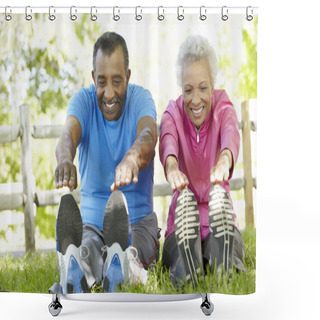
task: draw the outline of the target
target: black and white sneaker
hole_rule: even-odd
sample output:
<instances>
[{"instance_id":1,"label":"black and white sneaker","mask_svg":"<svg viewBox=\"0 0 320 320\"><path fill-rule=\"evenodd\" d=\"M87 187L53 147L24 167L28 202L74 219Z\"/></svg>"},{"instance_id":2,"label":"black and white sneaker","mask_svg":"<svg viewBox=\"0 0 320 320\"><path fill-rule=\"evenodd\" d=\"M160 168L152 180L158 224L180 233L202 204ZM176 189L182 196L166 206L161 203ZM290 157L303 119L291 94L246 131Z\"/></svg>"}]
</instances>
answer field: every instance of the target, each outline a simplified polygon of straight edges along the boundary
<instances>
[{"instance_id":1,"label":"black and white sneaker","mask_svg":"<svg viewBox=\"0 0 320 320\"><path fill-rule=\"evenodd\" d=\"M215 266L218 267L222 264L225 271L232 268L233 262L234 239L235 235L235 225L234 214L231 202L225 189L220 184L216 184L211 187L209 195L209 226L212 234L211 249L211 254L210 263L213 270Z\"/></svg>"},{"instance_id":2,"label":"black and white sneaker","mask_svg":"<svg viewBox=\"0 0 320 320\"><path fill-rule=\"evenodd\" d=\"M175 235L185 273L184 276L187 283L193 282L192 283L195 288L198 285L199 277L203 272L200 231L200 221L198 207L193 193L188 188L184 188L181 192L177 200L175 215Z\"/></svg>"},{"instance_id":3,"label":"black and white sneaker","mask_svg":"<svg viewBox=\"0 0 320 320\"><path fill-rule=\"evenodd\" d=\"M80 261L80 248L82 240L82 221L79 209L74 197L70 194L67 194L62 196L60 201L56 223L56 227L57 249L60 268L60 282L63 294L72 293L88 292L88 287Z\"/></svg>"},{"instance_id":4,"label":"black and white sneaker","mask_svg":"<svg viewBox=\"0 0 320 320\"><path fill-rule=\"evenodd\" d=\"M116 292L116 289L119 283L128 281L128 275L127 268L124 267L126 258L125 252L128 246L129 240L129 232L128 211L126 199L124 195L121 191L117 190L112 192L106 206L103 224L103 230L106 243L107 256L103 270L103 282L102 286L104 292Z\"/></svg>"}]
</instances>

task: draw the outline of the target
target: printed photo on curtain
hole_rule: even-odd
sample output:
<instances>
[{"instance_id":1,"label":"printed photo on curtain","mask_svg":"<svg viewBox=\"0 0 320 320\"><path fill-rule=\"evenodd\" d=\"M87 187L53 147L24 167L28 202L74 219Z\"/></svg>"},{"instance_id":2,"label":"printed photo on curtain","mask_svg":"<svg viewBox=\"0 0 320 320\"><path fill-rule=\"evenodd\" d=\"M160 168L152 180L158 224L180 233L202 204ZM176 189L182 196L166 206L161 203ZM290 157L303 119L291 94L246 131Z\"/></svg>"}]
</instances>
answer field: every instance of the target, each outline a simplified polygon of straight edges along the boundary
<instances>
[{"instance_id":1,"label":"printed photo on curtain","mask_svg":"<svg viewBox=\"0 0 320 320\"><path fill-rule=\"evenodd\" d=\"M121 8L100 9L93 7L82 13L71 7L69 12L59 13L58 8L50 7L47 12L14 13L7 8L0 18L0 89L0 291L61 294L82 293L139 293L155 295L174 295L200 293L246 294L255 293L256 241L255 220L256 216L257 78L257 42L258 14L248 15L248 8L232 14L232 10L200 8L189 14L187 8L179 7L172 14L160 6L149 13L137 6L130 14Z\"/></svg>"}]
</instances>

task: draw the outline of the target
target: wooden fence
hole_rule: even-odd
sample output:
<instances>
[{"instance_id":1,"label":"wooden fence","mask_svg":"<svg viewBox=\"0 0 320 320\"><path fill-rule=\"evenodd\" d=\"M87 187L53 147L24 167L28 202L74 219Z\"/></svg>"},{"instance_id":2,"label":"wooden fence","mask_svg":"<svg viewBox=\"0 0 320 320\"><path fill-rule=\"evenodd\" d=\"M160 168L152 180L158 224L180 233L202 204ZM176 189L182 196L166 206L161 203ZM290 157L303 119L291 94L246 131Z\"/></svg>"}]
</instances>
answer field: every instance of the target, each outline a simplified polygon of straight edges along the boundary
<instances>
[{"instance_id":1,"label":"wooden fence","mask_svg":"<svg viewBox=\"0 0 320 320\"><path fill-rule=\"evenodd\" d=\"M24 217L25 243L25 248L26 252L35 250L35 229L33 208L35 203L37 207L58 205L61 197L67 191L62 189L54 189L50 190L36 191L32 168L32 138L37 139L46 139L59 138L62 130L63 126L37 125L31 127L30 118L30 107L27 105L20 105L20 126L0 126L0 143L12 143L20 138L21 144L21 165L22 183L4 184L8 188L12 187L17 191L9 193L0 193L0 211L7 210L19 210L23 205ZM253 194L252 188L256 186L256 180L252 176L251 145L250 131L256 131L256 124L250 120L249 111L249 101L244 101L241 106L242 112L242 120L239 124L239 129L242 130L243 154L244 177L239 179L231 179L230 184L231 190L238 190L244 187L245 203L245 218L246 226L250 225L254 225ZM167 196L173 194L168 183L154 185L154 197ZM80 191L76 190L72 192L77 202L80 202Z\"/></svg>"}]
</instances>

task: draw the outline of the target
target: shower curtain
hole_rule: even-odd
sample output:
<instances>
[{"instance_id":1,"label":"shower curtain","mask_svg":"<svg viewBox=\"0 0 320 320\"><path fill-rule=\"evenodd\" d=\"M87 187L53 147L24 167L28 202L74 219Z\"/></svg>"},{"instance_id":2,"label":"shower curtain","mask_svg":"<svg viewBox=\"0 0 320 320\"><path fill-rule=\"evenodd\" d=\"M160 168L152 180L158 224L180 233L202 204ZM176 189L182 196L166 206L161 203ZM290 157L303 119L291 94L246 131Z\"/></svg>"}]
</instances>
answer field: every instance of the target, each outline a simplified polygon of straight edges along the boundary
<instances>
[{"instance_id":1,"label":"shower curtain","mask_svg":"<svg viewBox=\"0 0 320 320\"><path fill-rule=\"evenodd\" d=\"M153 207L160 230L159 260L149 271L147 282L117 287L118 292L164 295L187 294L205 292L231 294L249 294L255 292L255 256L256 181L257 47L257 33L258 21L257 8L245 7L241 8L177 7L165 8L160 6L152 8L97 7L45 8L1 8L0 27L1 42L0 53L0 153L1 159L0 184L0 291L5 292L47 293L49 288L59 280L59 267L56 250L56 221L61 195L69 193L68 188L56 189L54 175L56 166L55 149L65 121L68 104L76 92L93 84L92 75L92 56L94 43L105 31L118 32L125 40L129 51L130 84L135 84L149 90L154 102L159 136L161 135L160 122L170 100L177 100L182 93L182 87L177 83L176 62L180 46L189 35L203 36L215 50L218 62L218 69L214 90L225 90L233 106L239 124L238 128L240 145L238 159L234 165L229 194L236 219L236 227L240 232L244 244L243 271L231 266L231 272L211 272L209 267L204 270L197 286L191 284L179 286L172 284L170 271L162 266L162 255L169 210L172 200L172 192L160 160L159 139L155 148L154 166ZM81 178L78 171L78 188L72 193L78 205L80 201ZM96 283L88 290L92 293L103 292L101 284ZM79 168L78 152L75 158L75 167ZM202 164L197 163L199 170Z\"/></svg>"}]
</instances>

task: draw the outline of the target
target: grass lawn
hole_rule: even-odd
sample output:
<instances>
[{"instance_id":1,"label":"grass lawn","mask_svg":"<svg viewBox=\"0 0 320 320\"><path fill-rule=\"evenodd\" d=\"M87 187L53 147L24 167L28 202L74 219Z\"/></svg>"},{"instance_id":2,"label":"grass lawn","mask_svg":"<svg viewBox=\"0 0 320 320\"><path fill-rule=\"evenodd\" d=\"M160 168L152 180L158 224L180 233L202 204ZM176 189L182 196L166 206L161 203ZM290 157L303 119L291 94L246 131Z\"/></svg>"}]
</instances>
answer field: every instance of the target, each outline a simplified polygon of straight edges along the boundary
<instances>
[{"instance_id":1,"label":"grass lawn","mask_svg":"<svg viewBox=\"0 0 320 320\"><path fill-rule=\"evenodd\" d=\"M237 273L234 268L232 275L228 274L206 274L200 281L198 288L195 290L191 284L178 288L174 287L171 282L169 273L161 267L161 261L158 262L153 270L149 271L149 279L145 286L139 284L135 286L127 284L122 286L119 291L134 293L165 294L174 294L202 292L214 293L235 294L249 294L255 292L256 245L256 234L255 229L249 228L242 232L242 234L245 245L246 255L244 260L244 264L248 271ZM11 254L0 257L0 291L37 293L48 293L48 288L55 282L59 282L59 274L56 267L57 257L56 252L44 253L37 252L31 255L27 255L22 258L13 258ZM101 292L101 286L99 284L90 290L93 292Z\"/></svg>"}]
</instances>

